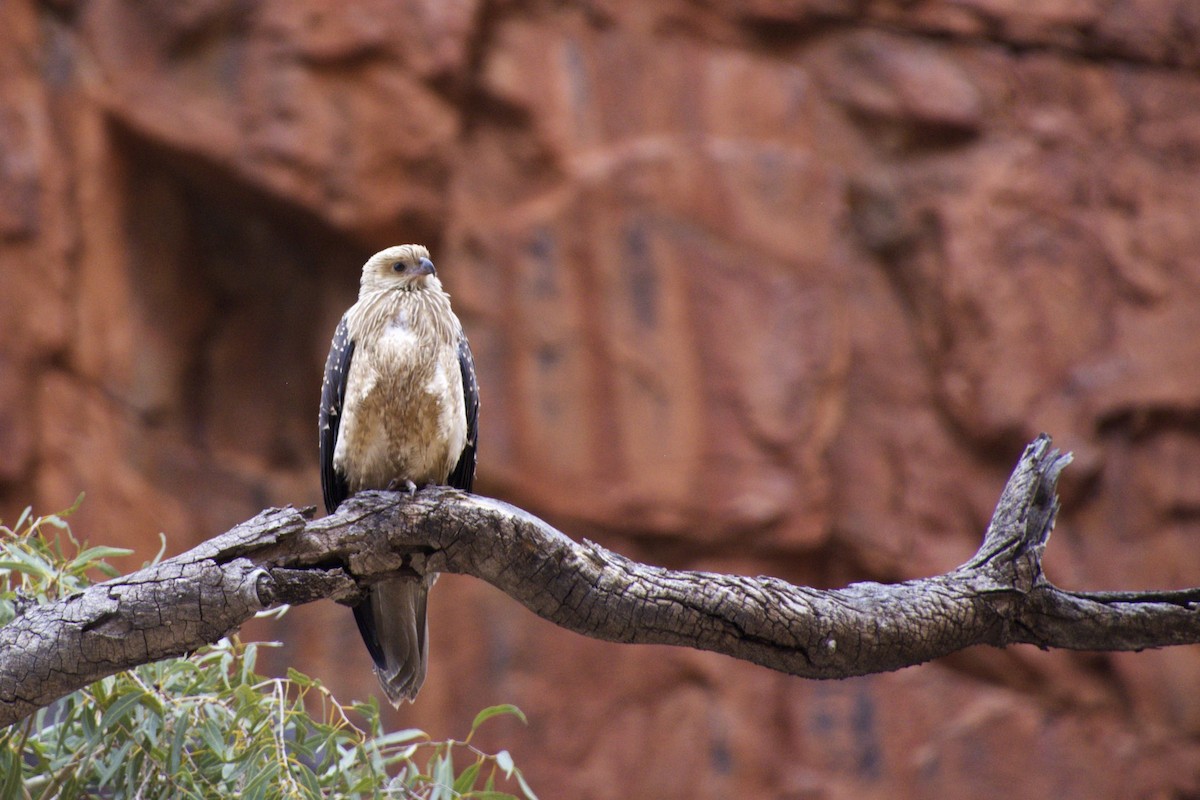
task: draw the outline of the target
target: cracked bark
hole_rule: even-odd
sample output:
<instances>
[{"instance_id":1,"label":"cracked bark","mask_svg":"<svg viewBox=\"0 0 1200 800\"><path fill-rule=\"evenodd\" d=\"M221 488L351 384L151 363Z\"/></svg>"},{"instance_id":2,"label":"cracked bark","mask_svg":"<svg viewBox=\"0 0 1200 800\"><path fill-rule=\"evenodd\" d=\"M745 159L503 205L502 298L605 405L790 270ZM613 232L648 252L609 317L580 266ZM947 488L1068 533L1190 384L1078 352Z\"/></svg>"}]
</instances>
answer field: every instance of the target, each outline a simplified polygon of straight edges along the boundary
<instances>
[{"instance_id":1,"label":"cracked bark","mask_svg":"<svg viewBox=\"0 0 1200 800\"><path fill-rule=\"evenodd\" d=\"M0 630L0 725L8 725L95 679L144 663L189 652L232 632L261 609L328 598L353 603L363 586L397 570L456 572L484 579L544 618L578 633L614 642L671 644L714 651L805 678L836 678L886 671L925 662L972 645L1022 643L1083 650L1130 650L1200 642L1200 588L1170 592L1070 592L1053 587L1042 574L1041 557L1058 510L1054 485L1071 458L1053 449L1044 435L1028 446L1004 489L979 551L964 565L943 575L895 584L860 583L836 590L815 590L772 578L669 570L634 562L585 540L582 545L524 511L504 503L439 487L416 493L365 492L350 499L334 515L312 521L311 510L271 509L179 556L52 603L31 608Z\"/></svg>"}]
</instances>

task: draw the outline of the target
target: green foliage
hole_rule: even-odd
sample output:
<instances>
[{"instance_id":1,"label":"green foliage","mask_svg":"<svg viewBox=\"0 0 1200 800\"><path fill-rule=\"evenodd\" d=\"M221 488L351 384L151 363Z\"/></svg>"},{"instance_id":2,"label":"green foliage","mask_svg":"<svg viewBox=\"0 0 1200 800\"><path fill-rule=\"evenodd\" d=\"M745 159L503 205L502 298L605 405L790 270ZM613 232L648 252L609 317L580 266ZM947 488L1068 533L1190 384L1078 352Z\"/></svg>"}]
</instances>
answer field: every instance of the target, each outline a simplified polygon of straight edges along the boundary
<instances>
[{"instance_id":1,"label":"green foliage","mask_svg":"<svg viewBox=\"0 0 1200 800\"><path fill-rule=\"evenodd\" d=\"M512 786L524 798L537 799L506 750L488 754L471 743L479 727L494 715L525 717L514 705L495 706L479 712L465 740L435 741L417 728L384 733L376 701L343 705L319 682L293 669L282 679L265 677L254 672L259 645L230 638L186 658L163 661L103 679L0 732L0 800L32 798L241 798L247 800L278 798L367 797L429 800L517 798L496 786ZM131 551L81 545L72 535L65 518L74 508L56 515L34 518L28 509L11 529L0 524L0 626L31 605L64 596L90 585L90 576L117 574L105 560Z\"/></svg>"}]
</instances>

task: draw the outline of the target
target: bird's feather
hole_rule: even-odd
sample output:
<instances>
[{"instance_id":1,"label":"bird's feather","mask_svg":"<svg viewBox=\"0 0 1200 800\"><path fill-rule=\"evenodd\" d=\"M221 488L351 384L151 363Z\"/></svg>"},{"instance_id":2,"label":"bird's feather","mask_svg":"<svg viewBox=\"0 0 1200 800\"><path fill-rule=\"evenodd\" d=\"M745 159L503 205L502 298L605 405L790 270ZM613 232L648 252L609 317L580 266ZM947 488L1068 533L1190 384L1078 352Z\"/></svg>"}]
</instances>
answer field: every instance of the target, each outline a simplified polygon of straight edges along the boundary
<instances>
[{"instance_id":1,"label":"bird's feather","mask_svg":"<svg viewBox=\"0 0 1200 800\"><path fill-rule=\"evenodd\" d=\"M323 380L319 419L319 454L323 495L327 513L333 513L349 494L347 478L334 468L334 456L340 427L348 377L356 343L350 338L346 319L344 315L336 329L326 363Z\"/></svg>"},{"instance_id":2,"label":"bird's feather","mask_svg":"<svg viewBox=\"0 0 1200 800\"><path fill-rule=\"evenodd\" d=\"M458 348L459 365L461 372L467 428L466 442L457 462L447 480L447 484L457 489L468 492L472 490L475 471L479 401L479 394L473 358L467 339L464 335L459 341Z\"/></svg>"}]
</instances>

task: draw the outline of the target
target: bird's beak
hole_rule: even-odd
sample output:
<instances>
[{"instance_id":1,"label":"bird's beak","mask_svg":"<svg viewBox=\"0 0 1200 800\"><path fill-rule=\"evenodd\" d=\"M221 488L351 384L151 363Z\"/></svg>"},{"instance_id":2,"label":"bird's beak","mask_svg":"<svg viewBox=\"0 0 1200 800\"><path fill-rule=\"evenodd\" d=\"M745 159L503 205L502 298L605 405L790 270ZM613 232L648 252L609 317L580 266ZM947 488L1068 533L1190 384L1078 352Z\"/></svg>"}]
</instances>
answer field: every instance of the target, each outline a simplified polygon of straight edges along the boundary
<instances>
[{"instance_id":1,"label":"bird's beak","mask_svg":"<svg viewBox=\"0 0 1200 800\"><path fill-rule=\"evenodd\" d=\"M436 275L436 268L431 260L424 257L420 259L416 273L418 275Z\"/></svg>"}]
</instances>

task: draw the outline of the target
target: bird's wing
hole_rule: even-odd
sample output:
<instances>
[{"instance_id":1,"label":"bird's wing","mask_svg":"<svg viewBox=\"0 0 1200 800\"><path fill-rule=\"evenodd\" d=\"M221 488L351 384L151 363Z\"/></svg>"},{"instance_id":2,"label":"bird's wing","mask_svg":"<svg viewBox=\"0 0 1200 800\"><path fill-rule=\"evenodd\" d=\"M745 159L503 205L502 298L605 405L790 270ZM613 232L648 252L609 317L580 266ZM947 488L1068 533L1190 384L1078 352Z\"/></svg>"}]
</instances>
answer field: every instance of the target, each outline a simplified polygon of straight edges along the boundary
<instances>
[{"instance_id":1,"label":"bird's wing","mask_svg":"<svg viewBox=\"0 0 1200 800\"><path fill-rule=\"evenodd\" d=\"M319 419L319 451L322 489L327 513L332 513L349 494L347 479L334 468L334 455L339 432L349 370L356 343L350 339L346 320L344 316L336 329L324 371Z\"/></svg>"},{"instance_id":2,"label":"bird's wing","mask_svg":"<svg viewBox=\"0 0 1200 800\"><path fill-rule=\"evenodd\" d=\"M465 335L459 340L458 349L459 362L462 378L467 426L467 434L466 443L455 467L451 472L447 481L448 485L460 490L471 492L475 473L478 421L479 395L473 358Z\"/></svg>"}]
</instances>

